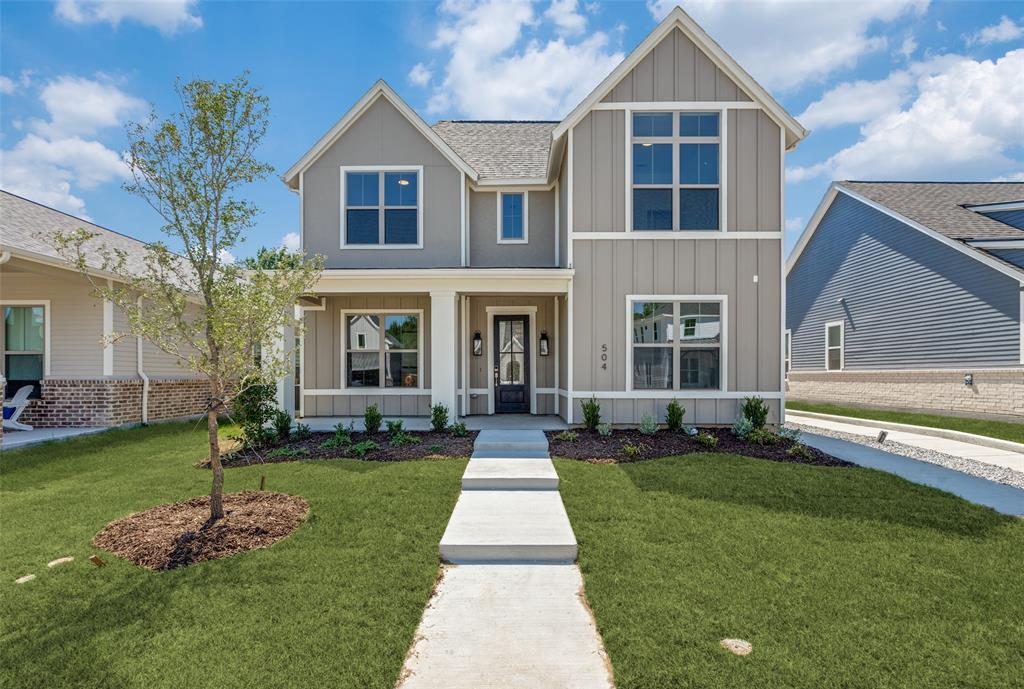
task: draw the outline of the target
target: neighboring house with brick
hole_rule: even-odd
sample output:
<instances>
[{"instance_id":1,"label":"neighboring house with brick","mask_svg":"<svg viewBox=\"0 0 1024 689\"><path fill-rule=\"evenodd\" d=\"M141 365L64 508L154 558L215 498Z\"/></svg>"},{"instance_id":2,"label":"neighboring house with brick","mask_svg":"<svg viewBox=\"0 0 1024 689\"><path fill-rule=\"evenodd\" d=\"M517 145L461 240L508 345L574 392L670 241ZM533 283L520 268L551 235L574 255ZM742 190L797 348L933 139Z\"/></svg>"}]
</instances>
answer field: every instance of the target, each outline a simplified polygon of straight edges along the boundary
<instances>
[{"instance_id":1,"label":"neighboring house with brick","mask_svg":"<svg viewBox=\"0 0 1024 689\"><path fill-rule=\"evenodd\" d=\"M3 346L2 372L7 399L25 385L33 386L32 401L19 420L35 427L110 426L202 414L208 401L208 384L177 364L177 360L139 338L126 338L104 346L103 336L126 330L125 316L110 303L96 297L88 279L65 262L48 238L58 232L71 232L81 227L100 236L95 240L127 255L127 266L141 269L145 254L145 243L9 193L0 191L0 328L0 342ZM98 262L91 264L93 280L109 280Z\"/></svg>"},{"instance_id":2,"label":"neighboring house with brick","mask_svg":"<svg viewBox=\"0 0 1024 689\"><path fill-rule=\"evenodd\" d=\"M1024 419L1024 183L841 182L833 183L788 260L786 286L788 398L797 399Z\"/></svg>"},{"instance_id":3,"label":"neighboring house with brick","mask_svg":"<svg viewBox=\"0 0 1024 689\"><path fill-rule=\"evenodd\" d=\"M688 422L732 424L743 396L765 397L775 423L782 416L784 158L808 132L678 7L563 120L547 122L446 121L430 126L386 84L379 81L281 177L298 198L303 251L326 256L326 268L312 295L303 300L304 333L294 374L286 380L284 402L305 417L359 415L372 403L388 415L427 415L432 404L445 404L455 416L504 413L558 414L570 423L581 422L580 403L596 397L606 421L635 424L648 414L660 420L672 398L685 404Z\"/></svg>"}]
</instances>

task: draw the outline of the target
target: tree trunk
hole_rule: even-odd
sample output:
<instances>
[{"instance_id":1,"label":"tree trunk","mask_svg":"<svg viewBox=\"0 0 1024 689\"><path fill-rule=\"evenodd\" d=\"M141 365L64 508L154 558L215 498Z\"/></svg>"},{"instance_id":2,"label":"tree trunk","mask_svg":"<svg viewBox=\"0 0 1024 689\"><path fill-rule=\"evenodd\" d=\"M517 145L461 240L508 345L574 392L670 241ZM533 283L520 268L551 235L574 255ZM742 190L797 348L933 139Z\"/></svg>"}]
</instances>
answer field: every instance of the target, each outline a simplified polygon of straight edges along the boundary
<instances>
[{"instance_id":1,"label":"tree trunk","mask_svg":"<svg viewBox=\"0 0 1024 689\"><path fill-rule=\"evenodd\" d=\"M221 463L218 432L218 407L214 404L207 413L208 425L210 460L213 473L213 479L210 497L210 522L215 521L224 517L223 504L223 493L224 471Z\"/></svg>"}]
</instances>

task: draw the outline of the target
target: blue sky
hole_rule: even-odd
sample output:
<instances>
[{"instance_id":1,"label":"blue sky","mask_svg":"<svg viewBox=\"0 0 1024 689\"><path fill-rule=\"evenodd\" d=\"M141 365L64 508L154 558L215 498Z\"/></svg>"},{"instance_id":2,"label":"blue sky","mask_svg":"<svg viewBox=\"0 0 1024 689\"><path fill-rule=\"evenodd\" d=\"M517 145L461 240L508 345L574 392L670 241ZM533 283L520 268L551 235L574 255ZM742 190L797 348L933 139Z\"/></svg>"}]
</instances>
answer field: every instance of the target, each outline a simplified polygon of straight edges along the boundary
<instances>
[{"instance_id":1,"label":"blue sky","mask_svg":"<svg viewBox=\"0 0 1024 689\"><path fill-rule=\"evenodd\" d=\"M124 122L144 116L150 103L162 114L174 108L174 77L228 79L246 69L271 100L272 120L261 154L280 174L304 153L378 77L386 80L430 122L443 118L559 119L651 30L673 2L614 2L567 0L427 3L283 2L85 2L2 2L0 13L0 187L146 240L162 238L157 217L143 202L121 191ZM1024 4L1017 2L929 2L925 0L810 2L696 0L681 4L700 24L813 133L787 159L787 248L791 247L832 179L1024 180ZM251 255L260 244L277 245L298 229L297 199L275 176L247 190L264 212L236 256Z\"/></svg>"}]
</instances>

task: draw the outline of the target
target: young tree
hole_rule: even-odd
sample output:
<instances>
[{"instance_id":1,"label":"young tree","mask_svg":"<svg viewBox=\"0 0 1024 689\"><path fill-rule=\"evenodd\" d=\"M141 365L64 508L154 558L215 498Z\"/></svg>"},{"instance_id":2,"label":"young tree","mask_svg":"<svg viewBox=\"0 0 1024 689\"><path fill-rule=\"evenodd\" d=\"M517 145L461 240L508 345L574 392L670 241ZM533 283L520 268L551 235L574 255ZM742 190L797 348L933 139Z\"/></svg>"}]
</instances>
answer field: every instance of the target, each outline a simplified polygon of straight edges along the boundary
<instances>
[{"instance_id":1,"label":"young tree","mask_svg":"<svg viewBox=\"0 0 1024 689\"><path fill-rule=\"evenodd\" d=\"M218 435L218 416L239 391L240 382L254 379L273 380L286 374L290 357L288 348L266 346L279 340L282 327L302 327L293 317L297 297L311 289L322 269L322 258L278 261L273 270L247 270L230 262L229 251L241 242L243 232L252 226L259 209L237 195L240 187L265 177L273 169L255 156L268 124L268 101L243 75L225 83L202 80L174 84L183 108L164 121L152 114L147 122L129 124L126 162L133 177L124 189L144 199L164 220L162 230L182 247L181 256L160 242L148 246L141 266L123 251L103 246L85 229L57 236L56 243L67 259L88 275L97 268L115 278L105 284L92 281L98 295L116 305L126 316L128 330L111 337L139 336L209 380L211 401L206 413L212 478L210 521L223 518L223 472ZM260 363L252 355L258 344L261 348Z\"/></svg>"}]
</instances>

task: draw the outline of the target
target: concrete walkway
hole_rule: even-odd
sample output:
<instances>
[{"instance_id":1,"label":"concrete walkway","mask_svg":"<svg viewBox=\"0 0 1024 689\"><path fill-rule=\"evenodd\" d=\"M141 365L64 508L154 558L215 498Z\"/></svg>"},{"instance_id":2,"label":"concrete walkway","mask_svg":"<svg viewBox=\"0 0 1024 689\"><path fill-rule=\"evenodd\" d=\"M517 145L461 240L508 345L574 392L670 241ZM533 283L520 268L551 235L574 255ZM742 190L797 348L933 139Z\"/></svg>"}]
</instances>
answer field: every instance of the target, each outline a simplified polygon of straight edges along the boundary
<instances>
[{"instance_id":1,"label":"concrete walkway","mask_svg":"<svg viewBox=\"0 0 1024 689\"><path fill-rule=\"evenodd\" d=\"M955 439L930 435L903 430L886 429L888 440L910 446L932 451L959 458L977 461L1018 471L1024 472L1024 452L1020 452L967 442ZM798 412L786 412L786 421L795 424L873 438L877 437L883 426L872 425L870 420L856 420L839 417L827 419L819 415L812 416L803 415Z\"/></svg>"},{"instance_id":2,"label":"concrete walkway","mask_svg":"<svg viewBox=\"0 0 1024 689\"><path fill-rule=\"evenodd\" d=\"M62 440L84 435L94 434L109 430L105 427L75 427L73 428L37 428L30 431L16 431L4 430L1 447L5 450L9 450L26 447L56 440Z\"/></svg>"},{"instance_id":3,"label":"concrete walkway","mask_svg":"<svg viewBox=\"0 0 1024 689\"><path fill-rule=\"evenodd\" d=\"M577 544L558 490L558 478L547 451L547 441L542 431L484 431L477 438L474 452L462 480L463 489L439 547L443 562L442 576L424 614L398 684L401 689L612 689L611 670L599 635L584 599L582 575L575 563Z\"/></svg>"}]
</instances>

